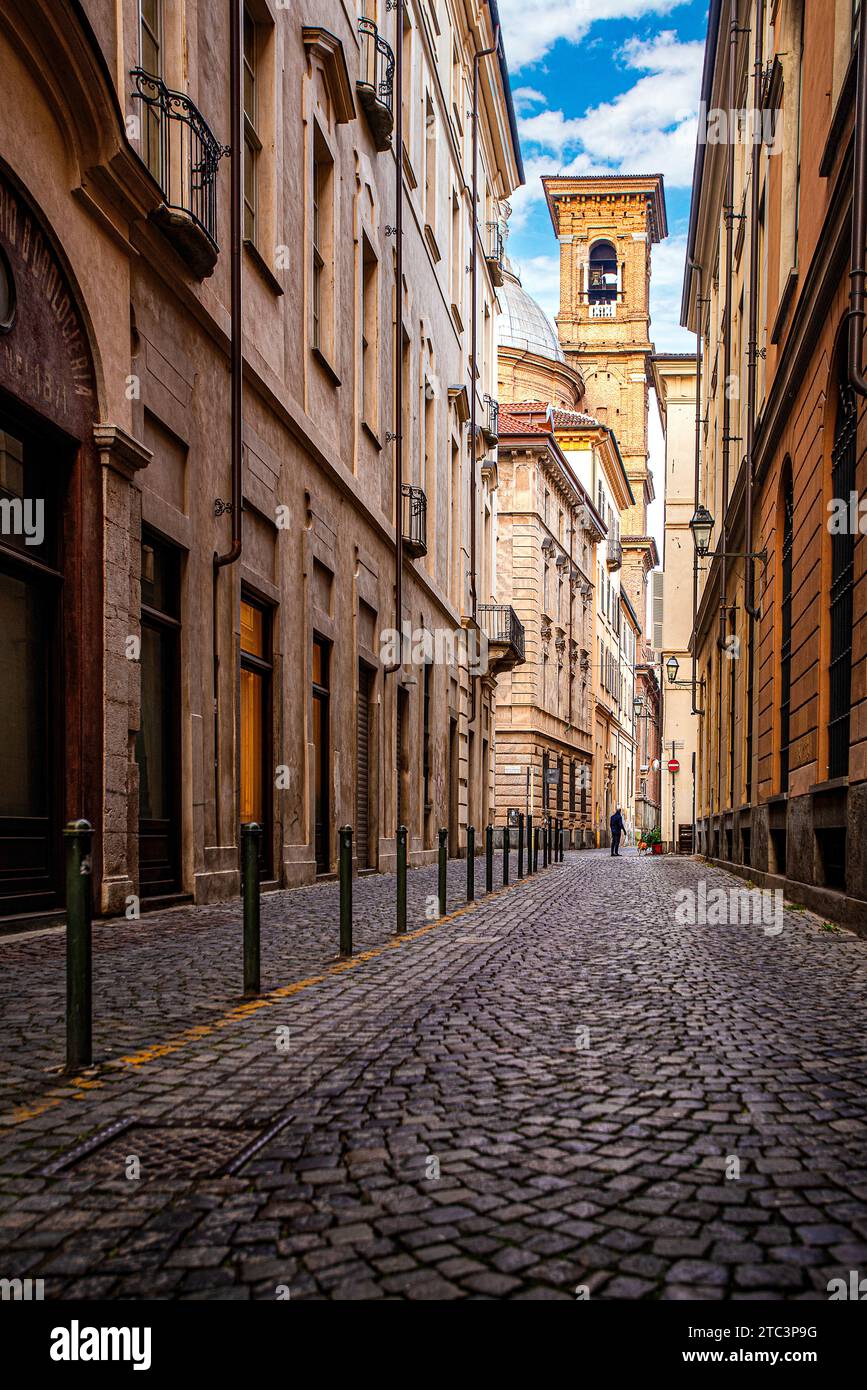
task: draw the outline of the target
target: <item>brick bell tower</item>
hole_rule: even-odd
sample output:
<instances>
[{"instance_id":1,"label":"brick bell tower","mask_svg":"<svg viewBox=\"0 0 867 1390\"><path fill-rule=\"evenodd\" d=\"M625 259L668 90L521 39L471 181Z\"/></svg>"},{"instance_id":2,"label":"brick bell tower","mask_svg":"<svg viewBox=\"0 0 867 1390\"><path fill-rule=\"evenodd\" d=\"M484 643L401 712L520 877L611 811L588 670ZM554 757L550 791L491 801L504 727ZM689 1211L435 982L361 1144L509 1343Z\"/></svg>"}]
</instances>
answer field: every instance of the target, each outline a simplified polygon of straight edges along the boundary
<instances>
[{"instance_id":1,"label":"brick bell tower","mask_svg":"<svg viewBox=\"0 0 867 1390\"><path fill-rule=\"evenodd\" d=\"M668 235L662 175L543 176L547 204L560 245L560 312L556 319L559 338L568 362L580 371L586 385L585 409L614 430L636 502L621 513L623 557L622 585L645 627L647 574L659 562L654 541L647 533L647 507L655 495L648 465L648 411L651 355L649 296L652 245Z\"/></svg>"}]
</instances>

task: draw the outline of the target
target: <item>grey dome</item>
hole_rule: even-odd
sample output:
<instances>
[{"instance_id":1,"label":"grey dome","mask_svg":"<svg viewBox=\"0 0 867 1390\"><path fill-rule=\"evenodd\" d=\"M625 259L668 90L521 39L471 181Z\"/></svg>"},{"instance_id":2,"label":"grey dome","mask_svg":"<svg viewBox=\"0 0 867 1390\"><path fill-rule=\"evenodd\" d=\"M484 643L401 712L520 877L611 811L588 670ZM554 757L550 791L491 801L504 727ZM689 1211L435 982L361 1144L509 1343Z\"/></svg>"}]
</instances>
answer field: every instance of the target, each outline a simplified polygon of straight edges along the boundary
<instances>
[{"instance_id":1,"label":"grey dome","mask_svg":"<svg viewBox=\"0 0 867 1390\"><path fill-rule=\"evenodd\" d=\"M518 277L508 264L504 269L504 282L498 293L503 312L498 320L498 342L500 347L509 347L531 352L547 359L565 363L566 359L553 324L540 306L523 288Z\"/></svg>"}]
</instances>

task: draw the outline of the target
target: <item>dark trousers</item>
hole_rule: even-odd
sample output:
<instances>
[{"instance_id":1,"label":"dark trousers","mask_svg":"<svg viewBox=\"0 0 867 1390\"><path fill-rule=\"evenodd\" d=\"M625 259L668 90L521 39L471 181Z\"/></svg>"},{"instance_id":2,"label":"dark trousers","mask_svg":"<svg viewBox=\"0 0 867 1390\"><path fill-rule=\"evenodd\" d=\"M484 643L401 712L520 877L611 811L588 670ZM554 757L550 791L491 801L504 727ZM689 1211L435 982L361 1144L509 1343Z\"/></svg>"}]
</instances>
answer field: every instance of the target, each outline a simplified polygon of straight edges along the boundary
<instances>
[{"instance_id":1,"label":"dark trousers","mask_svg":"<svg viewBox=\"0 0 867 1390\"><path fill-rule=\"evenodd\" d=\"M621 831L616 830L612 832L612 845L611 852L612 856L617 856L619 853L619 845L621 837Z\"/></svg>"}]
</instances>

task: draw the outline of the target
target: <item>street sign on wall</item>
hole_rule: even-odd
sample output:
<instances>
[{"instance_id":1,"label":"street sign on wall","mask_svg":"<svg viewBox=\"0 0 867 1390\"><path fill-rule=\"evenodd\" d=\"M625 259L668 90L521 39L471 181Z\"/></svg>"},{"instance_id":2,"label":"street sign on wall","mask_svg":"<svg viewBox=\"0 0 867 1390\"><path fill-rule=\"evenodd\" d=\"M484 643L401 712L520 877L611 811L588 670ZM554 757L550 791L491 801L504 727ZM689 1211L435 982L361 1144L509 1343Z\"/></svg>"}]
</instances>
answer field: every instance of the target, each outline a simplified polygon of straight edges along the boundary
<instances>
[{"instance_id":1,"label":"street sign on wall","mask_svg":"<svg viewBox=\"0 0 867 1390\"><path fill-rule=\"evenodd\" d=\"M668 770L673 773L679 771L680 766L679 759L673 758L668 761Z\"/></svg>"}]
</instances>

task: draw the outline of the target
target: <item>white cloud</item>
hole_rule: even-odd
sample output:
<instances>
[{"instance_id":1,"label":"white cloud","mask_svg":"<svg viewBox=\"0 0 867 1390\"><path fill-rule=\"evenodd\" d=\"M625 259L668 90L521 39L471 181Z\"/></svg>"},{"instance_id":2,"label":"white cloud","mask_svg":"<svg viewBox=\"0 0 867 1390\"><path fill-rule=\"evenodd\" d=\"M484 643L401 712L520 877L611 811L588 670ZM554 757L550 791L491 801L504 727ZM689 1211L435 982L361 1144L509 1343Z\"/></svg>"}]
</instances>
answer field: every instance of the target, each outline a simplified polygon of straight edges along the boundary
<instances>
[{"instance_id":1,"label":"white cloud","mask_svg":"<svg viewBox=\"0 0 867 1390\"><path fill-rule=\"evenodd\" d=\"M524 288L540 305L552 320L559 311L560 277L560 263L558 254L540 255L521 259L515 266Z\"/></svg>"},{"instance_id":2,"label":"white cloud","mask_svg":"<svg viewBox=\"0 0 867 1390\"><path fill-rule=\"evenodd\" d=\"M580 117L566 117L562 110L548 108L519 116L519 132L533 162L547 161L545 172L662 172L669 187L690 187L692 179L703 50L701 42L682 43L668 30L647 41L633 39L623 46L619 55L625 67L645 74L611 101L589 109ZM538 188L530 198L542 196Z\"/></svg>"},{"instance_id":3,"label":"white cloud","mask_svg":"<svg viewBox=\"0 0 867 1390\"><path fill-rule=\"evenodd\" d=\"M528 108L537 105L547 105L547 99L544 93L532 87L525 86L512 89L513 103L517 112L521 113Z\"/></svg>"},{"instance_id":4,"label":"white cloud","mask_svg":"<svg viewBox=\"0 0 867 1390\"><path fill-rule=\"evenodd\" d=\"M593 24L603 20L620 19L638 19L644 16L667 14L684 0L500 0L500 11L503 23L504 45L510 66L514 71L537 62L560 40L575 44L583 40Z\"/></svg>"},{"instance_id":5,"label":"white cloud","mask_svg":"<svg viewBox=\"0 0 867 1390\"><path fill-rule=\"evenodd\" d=\"M686 234L680 234L655 245L652 250L651 281L651 315L650 336L658 351L694 351L696 337L680 326L680 309L687 243Z\"/></svg>"}]
</instances>

